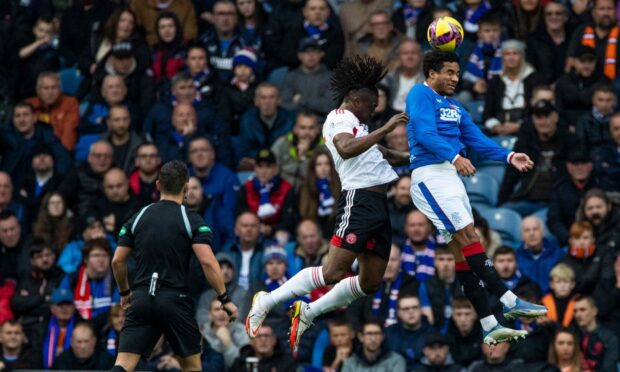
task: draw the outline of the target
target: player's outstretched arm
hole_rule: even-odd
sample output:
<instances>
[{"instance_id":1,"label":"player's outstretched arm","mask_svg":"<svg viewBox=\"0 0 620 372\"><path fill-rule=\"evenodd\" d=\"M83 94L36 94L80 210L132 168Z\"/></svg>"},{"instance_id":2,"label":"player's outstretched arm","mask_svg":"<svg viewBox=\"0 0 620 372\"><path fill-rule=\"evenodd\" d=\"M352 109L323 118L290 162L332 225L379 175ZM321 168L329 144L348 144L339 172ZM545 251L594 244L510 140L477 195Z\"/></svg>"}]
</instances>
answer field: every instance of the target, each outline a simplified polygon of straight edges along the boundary
<instances>
[{"instance_id":1,"label":"player's outstretched arm","mask_svg":"<svg viewBox=\"0 0 620 372\"><path fill-rule=\"evenodd\" d=\"M513 153L509 155L509 163L514 167L520 172L526 172L533 169L534 163L527 154L523 153Z\"/></svg>"},{"instance_id":2,"label":"player's outstretched arm","mask_svg":"<svg viewBox=\"0 0 620 372\"><path fill-rule=\"evenodd\" d=\"M410 117L405 113L401 113L392 117L386 124L365 136L356 138L352 133L339 133L334 137L333 142L340 156L344 159L348 159L359 155L363 153L383 139L386 135L395 129L399 124L408 122Z\"/></svg>"},{"instance_id":3,"label":"player's outstretched arm","mask_svg":"<svg viewBox=\"0 0 620 372\"><path fill-rule=\"evenodd\" d=\"M384 157L390 165L395 166L401 166L408 165L410 161L410 157L409 153L405 152L398 151L384 147L385 146L378 145L379 149L382 153Z\"/></svg>"}]
</instances>

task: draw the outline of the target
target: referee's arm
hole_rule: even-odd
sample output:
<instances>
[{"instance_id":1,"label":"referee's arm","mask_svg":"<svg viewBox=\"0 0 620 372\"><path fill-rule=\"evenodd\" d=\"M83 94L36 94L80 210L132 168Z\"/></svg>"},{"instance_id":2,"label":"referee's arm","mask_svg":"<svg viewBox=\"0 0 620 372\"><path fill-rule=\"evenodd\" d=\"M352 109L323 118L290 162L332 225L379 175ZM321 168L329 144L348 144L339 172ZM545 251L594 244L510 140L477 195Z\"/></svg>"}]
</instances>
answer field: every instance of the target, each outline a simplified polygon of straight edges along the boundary
<instances>
[{"instance_id":1,"label":"referee's arm","mask_svg":"<svg viewBox=\"0 0 620 372\"><path fill-rule=\"evenodd\" d=\"M130 289L127 277L127 260L131 252L129 247L119 245L115 252L112 260L113 274L116 281L121 299L121 306L125 311L130 305L130 296L129 298Z\"/></svg>"}]
</instances>

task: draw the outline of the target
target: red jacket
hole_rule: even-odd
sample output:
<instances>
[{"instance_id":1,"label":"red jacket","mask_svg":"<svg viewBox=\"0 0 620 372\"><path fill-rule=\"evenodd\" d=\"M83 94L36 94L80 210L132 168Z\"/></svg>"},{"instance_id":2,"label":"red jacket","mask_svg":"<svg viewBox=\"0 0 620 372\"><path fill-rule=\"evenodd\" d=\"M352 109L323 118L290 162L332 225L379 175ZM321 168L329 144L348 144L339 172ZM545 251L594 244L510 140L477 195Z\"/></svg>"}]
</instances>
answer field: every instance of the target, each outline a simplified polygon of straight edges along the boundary
<instances>
[{"instance_id":1,"label":"red jacket","mask_svg":"<svg viewBox=\"0 0 620 372\"><path fill-rule=\"evenodd\" d=\"M264 221L266 223L270 225L275 225L280 222L280 218L285 198L287 194L292 188L291 184L280 177L279 183L270 191L270 201L276 210L275 214ZM251 178L244 184L245 192L245 197L248 209L250 211L256 214L258 212L260 201L260 194L259 190L255 190L253 186L253 179Z\"/></svg>"}]
</instances>

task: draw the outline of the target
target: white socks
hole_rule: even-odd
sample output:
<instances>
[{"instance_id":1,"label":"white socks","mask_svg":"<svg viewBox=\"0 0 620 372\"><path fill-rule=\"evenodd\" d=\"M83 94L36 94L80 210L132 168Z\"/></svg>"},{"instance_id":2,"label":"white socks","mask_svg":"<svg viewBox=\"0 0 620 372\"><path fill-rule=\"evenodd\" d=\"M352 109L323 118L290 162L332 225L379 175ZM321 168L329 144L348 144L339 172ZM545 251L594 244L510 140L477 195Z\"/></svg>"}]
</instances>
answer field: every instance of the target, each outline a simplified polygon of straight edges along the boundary
<instances>
[{"instance_id":1,"label":"white socks","mask_svg":"<svg viewBox=\"0 0 620 372\"><path fill-rule=\"evenodd\" d=\"M480 320L482 327L484 331L489 331L499 324L493 314L485 317Z\"/></svg>"},{"instance_id":2,"label":"white socks","mask_svg":"<svg viewBox=\"0 0 620 372\"><path fill-rule=\"evenodd\" d=\"M359 276L352 277L346 278L339 282L327 293L315 301L307 305L306 313L309 318L313 319L322 314L349 304L356 299L367 295L362 290L359 281Z\"/></svg>"},{"instance_id":3,"label":"white socks","mask_svg":"<svg viewBox=\"0 0 620 372\"><path fill-rule=\"evenodd\" d=\"M508 290L507 292L503 294L500 298L500 302L509 308L512 308L516 306L517 297L512 291Z\"/></svg>"},{"instance_id":4,"label":"white socks","mask_svg":"<svg viewBox=\"0 0 620 372\"><path fill-rule=\"evenodd\" d=\"M260 297L260 301L259 305L266 307L270 309L279 304L300 296L306 295L316 288L320 288L325 286L325 282L323 277L322 266L310 267L302 270L295 275L279 287L267 295Z\"/></svg>"}]
</instances>

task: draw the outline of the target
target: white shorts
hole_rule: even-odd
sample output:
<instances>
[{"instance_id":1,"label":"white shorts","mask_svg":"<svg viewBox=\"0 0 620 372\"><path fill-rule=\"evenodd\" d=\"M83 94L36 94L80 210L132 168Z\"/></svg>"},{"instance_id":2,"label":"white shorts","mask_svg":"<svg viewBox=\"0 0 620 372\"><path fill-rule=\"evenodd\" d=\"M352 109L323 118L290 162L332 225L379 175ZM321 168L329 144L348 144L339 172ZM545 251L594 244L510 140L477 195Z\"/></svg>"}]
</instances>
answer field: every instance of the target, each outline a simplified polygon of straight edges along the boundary
<instances>
[{"instance_id":1,"label":"white shorts","mask_svg":"<svg viewBox=\"0 0 620 372\"><path fill-rule=\"evenodd\" d=\"M473 216L471 207L465 187L454 166L448 162L434 164L421 167L412 171L410 193L415 206L430 219L439 232L449 243L452 239L452 234L473 223Z\"/></svg>"}]
</instances>

